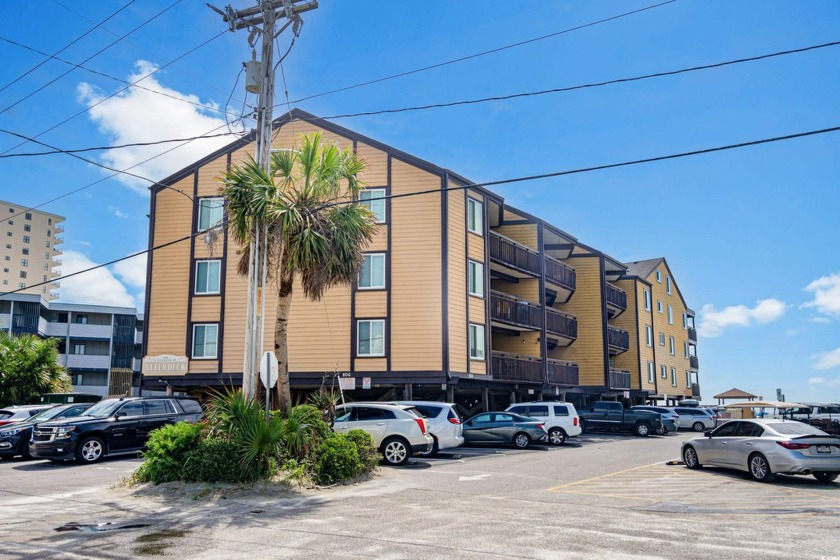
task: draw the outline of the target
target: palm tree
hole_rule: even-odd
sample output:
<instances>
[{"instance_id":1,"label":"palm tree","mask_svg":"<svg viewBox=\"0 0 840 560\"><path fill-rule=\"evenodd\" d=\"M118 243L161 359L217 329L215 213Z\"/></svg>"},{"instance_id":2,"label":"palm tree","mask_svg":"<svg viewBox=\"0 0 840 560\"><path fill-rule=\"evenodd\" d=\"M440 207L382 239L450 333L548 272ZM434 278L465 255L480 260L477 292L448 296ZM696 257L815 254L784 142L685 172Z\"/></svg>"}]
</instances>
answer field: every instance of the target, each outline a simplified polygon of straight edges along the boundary
<instances>
[{"instance_id":1,"label":"palm tree","mask_svg":"<svg viewBox=\"0 0 840 560\"><path fill-rule=\"evenodd\" d=\"M0 332L0 406L32 404L42 393L53 392L72 392L72 383L64 367L60 365L57 347L58 339L42 339L30 334L12 335Z\"/></svg>"},{"instance_id":2,"label":"palm tree","mask_svg":"<svg viewBox=\"0 0 840 560\"><path fill-rule=\"evenodd\" d=\"M364 186L358 177L366 165L350 150L341 150L335 143L322 143L320 132L303 136L301 149L273 151L271 157L269 174L252 160L232 166L222 179L222 193L226 196L231 236L243 247L238 267L239 275L248 275L251 243L256 237L255 223L266 227L268 242L259 247L260 253L267 255L267 277L277 286L278 294L274 332L274 351L280 363L274 402L284 415L288 415L291 405L288 369L287 331L294 281L298 278L307 299L319 300L330 287L350 284L357 279L364 257L362 251L372 238L375 228L373 214L365 207L357 203L342 204L356 199Z\"/></svg>"}]
</instances>

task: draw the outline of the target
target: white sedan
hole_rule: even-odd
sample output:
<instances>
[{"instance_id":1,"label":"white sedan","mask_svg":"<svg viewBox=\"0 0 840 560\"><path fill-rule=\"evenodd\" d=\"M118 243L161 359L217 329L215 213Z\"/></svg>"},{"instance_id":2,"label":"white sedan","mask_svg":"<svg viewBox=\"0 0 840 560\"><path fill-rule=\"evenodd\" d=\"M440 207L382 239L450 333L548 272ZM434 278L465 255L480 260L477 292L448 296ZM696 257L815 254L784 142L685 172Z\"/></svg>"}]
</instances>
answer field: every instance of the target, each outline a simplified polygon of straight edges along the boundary
<instances>
[{"instance_id":1,"label":"white sedan","mask_svg":"<svg viewBox=\"0 0 840 560\"><path fill-rule=\"evenodd\" d=\"M688 468L697 469L707 465L730 468L748 472L755 481L772 482L776 474L803 475L813 475L819 482L831 482L837 479L840 469L840 436L829 435L815 427L797 421L772 419L760 420L731 420L699 438L694 438L681 444L683 461Z\"/></svg>"}]
</instances>

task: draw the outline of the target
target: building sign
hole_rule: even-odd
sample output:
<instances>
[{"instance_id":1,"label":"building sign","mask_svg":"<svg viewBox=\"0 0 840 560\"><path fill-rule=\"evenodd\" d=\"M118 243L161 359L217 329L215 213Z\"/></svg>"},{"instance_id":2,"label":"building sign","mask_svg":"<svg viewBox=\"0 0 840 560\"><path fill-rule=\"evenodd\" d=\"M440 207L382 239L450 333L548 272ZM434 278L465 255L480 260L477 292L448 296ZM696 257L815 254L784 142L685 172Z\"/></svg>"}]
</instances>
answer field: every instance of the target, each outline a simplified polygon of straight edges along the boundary
<instances>
[{"instance_id":1,"label":"building sign","mask_svg":"<svg viewBox=\"0 0 840 560\"><path fill-rule=\"evenodd\" d=\"M185 375L188 371L188 360L186 356L164 355L148 356L142 359L142 375Z\"/></svg>"},{"instance_id":2,"label":"building sign","mask_svg":"<svg viewBox=\"0 0 840 560\"><path fill-rule=\"evenodd\" d=\"M371 387L371 378L369 377L363 377L363 381L362 386L363 389L370 389Z\"/></svg>"},{"instance_id":3,"label":"building sign","mask_svg":"<svg viewBox=\"0 0 840 560\"><path fill-rule=\"evenodd\" d=\"M339 385L342 390L356 390L356 377L339 377Z\"/></svg>"}]
</instances>

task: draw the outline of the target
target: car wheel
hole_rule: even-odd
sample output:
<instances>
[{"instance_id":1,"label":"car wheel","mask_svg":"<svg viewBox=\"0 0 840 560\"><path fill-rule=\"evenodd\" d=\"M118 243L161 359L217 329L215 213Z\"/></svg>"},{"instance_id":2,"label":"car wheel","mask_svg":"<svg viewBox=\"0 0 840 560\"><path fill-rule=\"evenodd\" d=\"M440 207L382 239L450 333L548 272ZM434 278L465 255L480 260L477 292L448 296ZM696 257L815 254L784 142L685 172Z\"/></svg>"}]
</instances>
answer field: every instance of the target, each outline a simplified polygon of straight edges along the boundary
<instances>
[{"instance_id":1,"label":"car wheel","mask_svg":"<svg viewBox=\"0 0 840 560\"><path fill-rule=\"evenodd\" d=\"M767 459L761 453L755 453L748 458L749 475L755 480L761 482L772 482L775 478L775 474L772 473Z\"/></svg>"},{"instance_id":2,"label":"car wheel","mask_svg":"<svg viewBox=\"0 0 840 560\"><path fill-rule=\"evenodd\" d=\"M80 463L86 463L88 464L98 462L104 455L104 441L98 437L89 437L80 441L77 446L76 453L76 460Z\"/></svg>"},{"instance_id":3,"label":"car wheel","mask_svg":"<svg viewBox=\"0 0 840 560\"><path fill-rule=\"evenodd\" d=\"M586 421L585 423L585 421L581 419L580 422L581 434L583 434L587 433Z\"/></svg>"},{"instance_id":4,"label":"car wheel","mask_svg":"<svg viewBox=\"0 0 840 560\"><path fill-rule=\"evenodd\" d=\"M662 436L667 434L667 429L665 426L661 426L655 431L656 435L658 435Z\"/></svg>"},{"instance_id":5,"label":"car wheel","mask_svg":"<svg viewBox=\"0 0 840 560\"><path fill-rule=\"evenodd\" d=\"M395 466L399 466L405 464L411 456L410 449L408 442L402 438L397 437L393 437L384 441L381 448L384 460L388 465Z\"/></svg>"},{"instance_id":6,"label":"car wheel","mask_svg":"<svg viewBox=\"0 0 840 560\"><path fill-rule=\"evenodd\" d=\"M683 461L687 468L694 469L700 469L702 465L699 460L696 450L691 446L687 446L683 452Z\"/></svg>"},{"instance_id":7,"label":"car wheel","mask_svg":"<svg viewBox=\"0 0 840 560\"><path fill-rule=\"evenodd\" d=\"M564 444L566 440L566 433L561 429L556 427L549 430L549 441L554 445L560 446Z\"/></svg>"},{"instance_id":8,"label":"car wheel","mask_svg":"<svg viewBox=\"0 0 840 560\"><path fill-rule=\"evenodd\" d=\"M822 483L829 483L835 481L838 477L838 473L821 472L817 472L813 475L816 480Z\"/></svg>"},{"instance_id":9,"label":"car wheel","mask_svg":"<svg viewBox=\"0 0 840 560\"><path fill-rule=\"evenodd\" d=\"M433 439L433 445L430 451L425 453L419 453L420 456L427 457L433 457L437 455L439 451L439 447L438 440L436 436L432 435Z\"/></svg>"},{"instance_id":10,"label":"car wheel","mask_svg":"<svg viewBox=\"0 0 840 560\"><path fill-rule=\"evenodd\" d=\"M513 443L517 448L522 449L526 448L531 444L531 440L530 436L524 432L520 432L515 435L513 439Z\"/></svg>"},{"instance_id":11,"label":"car wheel","mask_svg":"<svg viewBox=\"0 0 840 560\"><path fill-rule=\"evenodd\" d=\"M33 458L29 450L28 442L23 442L19 447L19 453L24 460L30 460Z\"/></svg>"},{"instance_id":12,"label":"car wheel","mask_svg":"<svg viewBox=\"0 0 840 560\"><path fill-rule=\"evenodd\" d=\"M635 426L634 432L636 436L643 437L647 437L650 432L650 426L645 423L640 423Z\"/></svg>"},{"instance_id":13,"label":"car wheel","mask_svg":"<svg viewBox=\"0 0 840 560\"><path fill-rule=\"evenodd\" d=\"M706 428L705 427L703 423L698 421L693 424L692 429L696 432L704 432Z\"/></svg>"}]
</instances>

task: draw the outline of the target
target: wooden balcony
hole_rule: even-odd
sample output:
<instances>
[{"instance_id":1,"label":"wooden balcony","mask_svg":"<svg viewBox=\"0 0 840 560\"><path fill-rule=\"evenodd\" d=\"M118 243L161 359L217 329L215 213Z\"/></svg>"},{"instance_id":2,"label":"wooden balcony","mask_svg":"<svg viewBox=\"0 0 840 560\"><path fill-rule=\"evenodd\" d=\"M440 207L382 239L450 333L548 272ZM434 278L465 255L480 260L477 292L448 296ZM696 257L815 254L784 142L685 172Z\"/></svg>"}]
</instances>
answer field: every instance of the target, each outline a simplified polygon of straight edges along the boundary
<instances>
[{"instance_id":1,"label":"wooden balcony","mask_svg":"<svg viewBox=\"0 0 840 560\"><path fill-rule=\"evenodd\" d=\"M576 274L575 270L556 259L549 256L545 256L545 274L546 280L573 292L576 288Z\"/></svg>"},{"instance_id":2,"label":"wooden balcony","mask_svg":"<svg viewBox=\"0 0 840 560\"><path fill-rule=\"evenodd\" d=\"M519 277L528 276L538 277L540 273L540 256L538 252L497 233L491 232L488 239L491 264L495 263L503 268L502 272Z\"/></svg>"},{"instance_id":3,"label":"wooden balcony","mask_svg":"<svg viewBox=\"0 0 840 560\"><path fill-rule=\"evenodd\" d=\"M607 329L608 341L608 345L611 352L618 353L626 352L629 348L629 332L609 325Z\"/></svg>"},{"instance_id":4,"label":"wooden balcony","mask_svg":"<svg viewBox=\"0 0 840 560\"><path fill-rule=\"evenodd\" d=\"M543 384L545 381L543 373L543 366L541 358L516 354L494 351L491 355L491 372L493 380Z\"/></svg>"},{"instance_id":5,"label":"wooden balcony","mask_svg":"<svg viewBox=\"0 0 840 560\"><path fill-rule=\"evenodd\" d=\"M619 370L611 368L609 374L609 388L619 390L629 390L631 387L631 373L626 370Z\"/></svg>"},{"instance_id":6,"label":"wooden balcony","mask_svg":"<svg viewBox=\"0 0 840 560\"><path fill-rule=\"evenodd\" d=\"M695 356L690 356L689 359L690 365L690 369L693 371L698 371L699 369L699 361L697 357Z\"/></svg>"},{"instance_id":7,"label":"wooden balcony","mask_svg":"<svg viewBox=\"0 0 840 560\"><path fill-rule=\"evenodd\" d=\"M547 308L545 321L547 333L559 336L572 341L577 338L577 319L572 315L555 310L551 308Z\"/></svg>"},{"instance_id":8,"label":"wooden balcony","mask_svg":"<svg viewBox=\"0 0 840 560\"><path fill-rule=\"evenodd\" d=\"M517 330L541 330L543 322L542 310L539 305L511 295L496 291L491 291L491 318L494 323L500 323L506 326L513 327Z\"/></svg>"},{"instance_id":9,"label":"wooden balcony","mask_svg":"<svg viewBox=\"0 0 840 560\"><path fill-rule=\"evenodd\" d=\"M700 389L700 385L697 383L692 383L691 386L691 396L694 397L700 398L701 396Z\"/></svg>"},{"instance_id":10,"label":"wooden balcony","mask_svg":"<svg viewBox=\"0 0 840 560\"><path fill-rule=\"evenodd\" d=\"M688 338L689 342L697 343L697 332L695 328L693 327L689 327L687 328L688 334Z\"/></svg>"},{"instance_id":11,"label":"wooden balcony","mask_svg":"<svg viewBox=\"0 0 840 560\"><path fill-rule=\"evenodd\" d=\"M551 359L547 359L548 383L552 384L577 386L579 383L579 371L578 364L571 362Z\"/></svg>"},{"instance_id":12,"label":"wooden balcony","mask_svg":"<svg viewBox=\"0 0 840 560\"><path fill-rule=\"evenodd\" d=\"M610 318L618 316L627 309L627 296L625 291L608 283L607 282L605 295L606 301L610 314Z\"/></svg>"}]
</instances>

